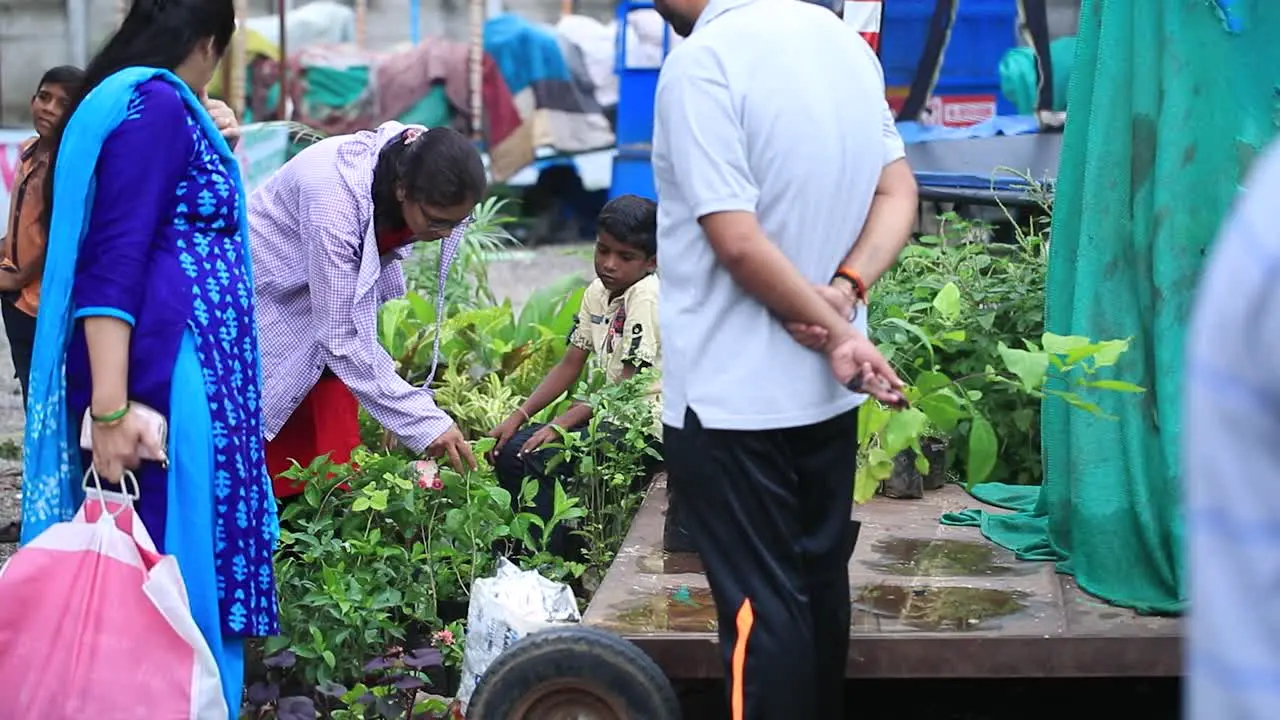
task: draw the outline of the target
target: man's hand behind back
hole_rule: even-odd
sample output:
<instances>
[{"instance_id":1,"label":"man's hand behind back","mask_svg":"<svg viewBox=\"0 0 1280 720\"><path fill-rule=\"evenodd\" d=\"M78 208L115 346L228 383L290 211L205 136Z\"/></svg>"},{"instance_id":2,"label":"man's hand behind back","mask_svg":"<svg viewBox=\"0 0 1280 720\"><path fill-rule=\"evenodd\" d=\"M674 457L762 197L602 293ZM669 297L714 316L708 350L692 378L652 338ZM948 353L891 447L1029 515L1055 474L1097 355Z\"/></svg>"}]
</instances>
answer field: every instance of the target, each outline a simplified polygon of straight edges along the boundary
<instances>
[{"instance_id":1,"label":"man's hand behind back","mask_svg":"<svg viewBox=\"0 0 1280 720\"><path fill-rule=\"evenodd\" d=\"M814 350L820 350L828 343L828 332L820 326L801 323L789 322L784 325L795 340L802 345ZM815 285L815 289L821 297L825 300L842 316L853 320L855 300L852 294L830 285Z\"/></svg>"},{"instance_id":2,"label":"man's hand behind back","mask_svg":"<svg viewBox=\"0 0 1280 720\"><path fill-rule=\"evenodd\" d=\"M902 407L906 401L900 390L904 385L889 364L866 336L852 329L849 337L838 339L833 343L827 330L817 325L789 322L784 325L798 343L813 350L826 353L832 369L838 380L852 391L866 393L893 407ZM856 300L852 293L830 285L815 285L815 289L841 316L853 319Z\"/></svg>"},{"instance_id":3,"label":"man's hand behind back","mask_svg":"<svg viewBox=\"0 0 1280 720\"><path fill-rule=\"evenodd\" d=\"M907 401L901 390L905 384L866 335L851 329L850 334L831 343L826 352L830 366L838 381L853 392L865 393L892 407L905 407Z\"/></svg>"}]
</instances>

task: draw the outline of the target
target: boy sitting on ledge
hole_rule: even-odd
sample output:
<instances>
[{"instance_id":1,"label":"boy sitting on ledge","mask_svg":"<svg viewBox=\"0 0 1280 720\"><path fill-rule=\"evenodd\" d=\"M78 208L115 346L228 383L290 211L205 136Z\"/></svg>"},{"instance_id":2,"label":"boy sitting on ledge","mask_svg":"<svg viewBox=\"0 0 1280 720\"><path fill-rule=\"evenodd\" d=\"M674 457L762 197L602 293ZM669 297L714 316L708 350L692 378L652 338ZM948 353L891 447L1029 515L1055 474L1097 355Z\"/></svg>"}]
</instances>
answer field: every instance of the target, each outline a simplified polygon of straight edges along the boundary
<instances>
[{"instance_id":1,"label":"boy sitting on ledge","mask_svg":"<svg viewBox=\"0 0 1280 720\"><path fill-rule=\"evenodd\" d=\"M572 464L563 463L548 472L547 465L559 450L542 446L559 442L560 435L555 426L571 432L585 433L593 409L585 403L576 403L548 424L529 423L529 419L553 403L578 381L591 355L610 383L620 382L659 362L660 348L657 305L659 280L656 274L656 203L634 195L623 195L607 203L600 212L594 258L595 279L585 290L566 353L519 408L489 433L497 440L494 449L494 465L500 484L518 498L524 478L533 477L539 484L532 511L545 520L552 516L555 482L566 480L572 472ZM568 528L556 527L545 548L560 557L568 556ZM648 395L654 408L654 437L660 438L660 389L657 382Z\"/></svg>"}]
</instances>

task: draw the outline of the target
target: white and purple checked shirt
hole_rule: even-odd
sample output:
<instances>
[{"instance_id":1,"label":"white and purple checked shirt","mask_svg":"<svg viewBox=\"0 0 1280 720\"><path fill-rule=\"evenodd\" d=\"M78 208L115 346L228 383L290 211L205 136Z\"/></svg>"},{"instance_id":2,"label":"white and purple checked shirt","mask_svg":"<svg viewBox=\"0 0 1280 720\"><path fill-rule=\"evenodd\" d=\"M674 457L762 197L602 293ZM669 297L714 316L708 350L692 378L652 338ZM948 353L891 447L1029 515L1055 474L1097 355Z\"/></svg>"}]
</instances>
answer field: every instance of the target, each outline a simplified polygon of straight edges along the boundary
<instances>
[{"instance_id":1,"label":"white and purple checked shirt","mask_svg":"<svg viewBox=\"0 0 1280 720\"><path fill-rule=\"evenodd\" d=\"M1185 650L1187 700L1183 716L1189 720L1273 720L1280 716L1280 606L1275 595L1280 583L1280 370L1280 226L1277 222L1276 199L1280 194L1280 142L1276 142L1252 167L1243 191L1217 238L1203 272L1188 333L1181 432L1190 604ZM1234 182L1234 178L1220 178L1214 182Z\"/></svg>"},{"instance_id":2,"label":"white and purple checked shirt","mask_svg":"<svg viewBox=\"0 0 1280 720\"><path fill-rule=\"evenodd\" d=\"M273 439L322 375L326 366L343 381L373 418L396 435L411 451L420 452L452 426L453 420L435 404L431 390L411 385L398 375L395 362L379 344L376 334L377 311L384 301L405 295L407 285L399 262L409 255L410 245L381 258L373 229L372 177L380 149L407 126L390 121L375 130L328 138L300 152L251 195L248 206L264 379L265 432L268 440ZM438 277L437 318L442 316L443 285L466 228L463 224L444 240Z\"/></svg>"}]
</instances>

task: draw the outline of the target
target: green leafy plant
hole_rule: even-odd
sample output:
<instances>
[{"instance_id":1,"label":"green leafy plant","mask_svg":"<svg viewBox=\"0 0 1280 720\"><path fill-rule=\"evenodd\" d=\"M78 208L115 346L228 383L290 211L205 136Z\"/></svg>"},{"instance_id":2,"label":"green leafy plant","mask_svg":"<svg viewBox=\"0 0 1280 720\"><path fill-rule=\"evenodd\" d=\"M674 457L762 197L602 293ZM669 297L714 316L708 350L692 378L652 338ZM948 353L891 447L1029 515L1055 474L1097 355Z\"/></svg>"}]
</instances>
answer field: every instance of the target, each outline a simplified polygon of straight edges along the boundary
<instances>
[{"instance_id":1,"label":"green leafy plant","mask_svg":"<svg viewBox=\"0 0 1280 720\"><path fill-rule=\"evenodd\" d=\"M549 518L545 519L531 512L522 512L516 515L511 526L512 536L521 542L526 552L520 563L521 569L538 571L543 576L553 580L567 582L581 577L586 569L586 565L580 562L567 560L552 553L547 548L546 541L561 524L571 526L588 515L579 498L569 496L560 482L555 482L552 511ZM531 478L524 481L521 494L521 507L531 508L538 489L537 482Z\"/></svg>"},{"instance_id":2,"label":"green leafy plant","mask_svg":"<svg viewBox=\"0 0 1280 720\"><path fill-rule=\"evenodd\" d=\"M1000 446L995 428L979 406L985 392L993 388L1009 388L1037 401L1049 396L1060 398L1074 407L1101 416L1105 413L1085 395L1091 391L1141 393L1144 389L1128 382L1098 377L1100 370L1113 367L1128 348L1129 340L1092 341L1088 338L1044 333L1039 344L1023 340L1024 348L1010 348L1001 342L996 345L1004 370L988 368L955 379L936 369L919 372L905 391L911 407L894 412L875 402L865 402L859 414L859 448L865 454L855 479L855 499L864 503L892 473L894 457L905 451L913 451L918 472L927 473L930 469L920 441L932 432L950 435L964 428L967 439L965 482L970 486L987 481L996 465ZM1066 389L1046 389L1050 379Z\"/></svg>"},{"instance_id":3,"label":"green leafy plant","mask_svg":"<svg viewBox=\"0 0 1280 720\"><path fill-rule=\"evenodd\" d=\"M571 468L570 493L581 498L585 510L574 531L585 540L588 574L584 581L589 589L594 589L620 546L643 497L647 466L661 459L654 447L655 415L648 397L658 379L658 370L649 368L620 383L607 383L601 371L590 373L575 397L591 406L593 413L582 432L560 431L560 441L546 446L558 450L558 455L547 464L551 470L565 464Z\"/></svg>"},{"instance_id":4,"label":"green leafy plant","mask_svg":"<svg viewBox=\"0 0 1280 720\"><path fill-rule=\"evenodd\" d=\"M870 302L870 332L873 339L907 381L913 383L917 374L941 369L956 378L983 374L988 367L1004 367L998 346L1022 347L1024 339L1038 342L1044 332L1043 303L1047 252L1041 236L1024 233L1015 245L996 245L972 241L985 235L984 228L951 215L943 215L939 235L926 236L904 250L897 264L873 286ZM1039 400L1011 386L998 385L980 388L981 395L973 400L1002 444L995 465L990 474L990 480L1030 484L1040 482ZM949 455L956 475L966 473L969 424L964 422L953 434Z\"/></svg>"},{"instance_id":5,"label":"green leafy plant","mask_svg":"<svg viewBox=\"0 0 1280 720\"><path fill-rule=\"evenodd\" d=\"M464 431L478 437L510 413L564 353L566 340L574 322L586 284L578 276L568 276L533 293L517 314L508 301L496 306L466 309L453 308L450 315L439 323L440 357L435 383L438 404L448 408ZM420 384L428 379L437 329L436 307L424 296L412 291L406 296L383 305L378 318L378 335L381 343L396 361L401 375L410 382Z\"/></svg>"},{"instance_id":6,"label":"green leafy plant","mask_svg":"<svg viewBox=\"0 0 1280 720\"><path fill-rule=\"evenodd\" d=\"M266 641L267 656L288 649L299 658L294 673L313 685L351 675L345 665L384 655L390 646L404 646L411 630L423 638L441 627L438 611L441 600L465 599L475 578L488 574L495 568L495 549L511 538L510 525L513 517L510 493L498 486L487 466L461 476L430 461L413 461L394 454L380 454L358 449L349 465L334 465L322 457L307 467L294 467L287 476L307 484L304 494L284 510L276 568L280 599L282 634ZM476 455L481 458L492 440L476 442Z\"/></svg>"}]
</instances>

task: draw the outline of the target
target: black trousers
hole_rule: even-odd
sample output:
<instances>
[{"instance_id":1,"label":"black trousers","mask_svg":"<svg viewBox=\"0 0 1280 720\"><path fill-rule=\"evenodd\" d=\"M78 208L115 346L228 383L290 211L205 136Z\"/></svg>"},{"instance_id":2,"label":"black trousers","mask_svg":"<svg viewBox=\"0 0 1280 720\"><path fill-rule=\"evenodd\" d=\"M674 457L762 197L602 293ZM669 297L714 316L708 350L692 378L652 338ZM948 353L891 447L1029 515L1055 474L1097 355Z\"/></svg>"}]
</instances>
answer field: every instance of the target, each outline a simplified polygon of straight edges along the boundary
<instances>
[{"instance_id":1,"label":"black trousers","mask_svg":"<svg viewBox=\"0 0 1280 720\"><path fill-rule=\"evenodd\" d=\"M550 519L554 511L554 488L556 481L566 484L574 469L574 462L561 462L548 471L549 462L562 450L543 447L521 457L517 454L530 437L545 425L538 423L530 423L521 427L504 445L497 455L494 470L500 485L511 493L514 511L518 513L530 510L545 521ZM561 558L571 559L573 539L567 526L557 525L545 542L545 550ZM538 489L533 499L533 507L527 509L519 506L519 498L525 477L533 477L538 482ZM576 428L572 432L584 434L586 429ZM536 535L540 532L536 527L530 529Z\"/></svg>"},{"instance_id":2,"label":"black trousers","mask_svg":"<svg viewBox=\"0 0 1280 720\"><path fill-rule=\"evenodd\" d=\"M10 299L4 297L0 302L0 316L3 320L6 334L10 347L12 360L15 370L15 375L20 385L23 397L23 406L25 410L29 386L29 380L36 329L36 318L18 309Z\"/></svg>"},{"instance_id":3,"label":"black trousers","mask_svg":"<svg viewBox=\"0 0 1280 720\"><path fill-rule=\"evenodd\" d=\"M515 512L530 511L545 520L549 520L554 512L554 488L557 481L565 486L576 470L576 463L563 461L548 469L552 459L563 451L559 448L540 448L522 457L517 454L526 441L545 425L538 423L530 423L521 427L504 445L496 457L495 471L500 485L511 493ZM582 551L580 540L571 536L569 526L557 525L546 542L546 550L564 559L576 560ZM525 477L536 479L539 488L533 500L533 507L528 509L517 506ZM655 458L646 457L641 475L633 480L633 486L638 489L644 485L658 464ZM598 428L606 438L614 439L623 437L626 433L623 429L601 423ZM589 432L584 424L569 431L583 437ZM537 527L531 531L538 534Z\"/></svg>"},{"instance_id":4,"label":"black trousers","mask_svg":"<svg viewBox=\"0 0 1280 720\"><path fill-rule=\"evenodd\" d=\"M717 608L719 638L726 670L725 676L735 720L826 720L844 717L843 692L850 626L849 562L856 532L851 521L857 433L856 409L815 425L768 431L728 431L703 428L693 410L686 412L683 429L665 428L664 441L669 482L681 499L684 524L702 560Z\"/></svg>"}]
</instances>

